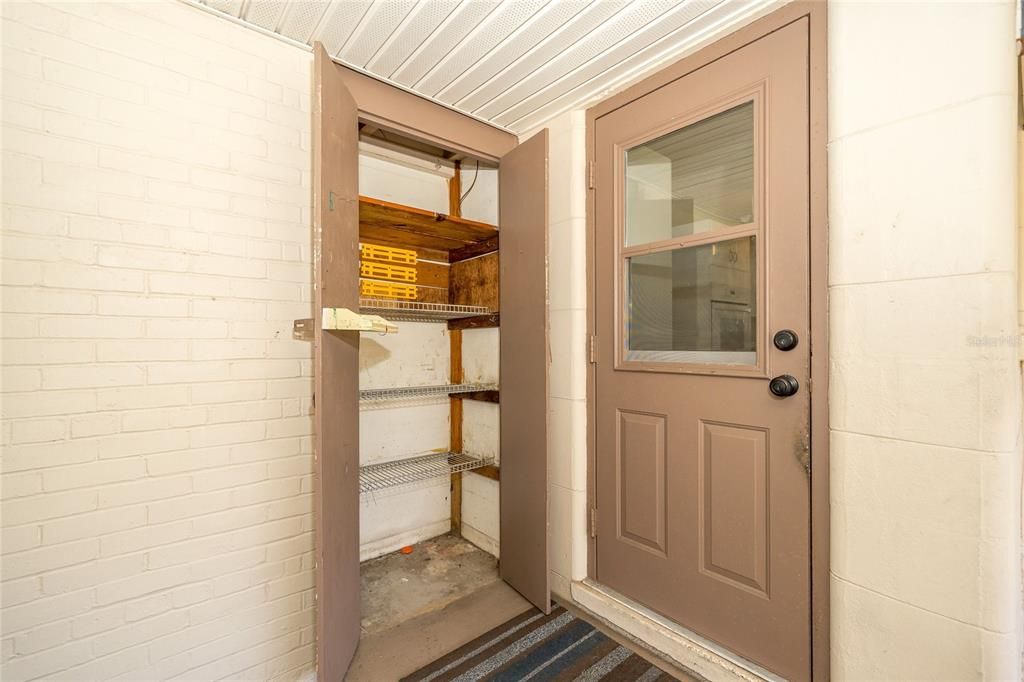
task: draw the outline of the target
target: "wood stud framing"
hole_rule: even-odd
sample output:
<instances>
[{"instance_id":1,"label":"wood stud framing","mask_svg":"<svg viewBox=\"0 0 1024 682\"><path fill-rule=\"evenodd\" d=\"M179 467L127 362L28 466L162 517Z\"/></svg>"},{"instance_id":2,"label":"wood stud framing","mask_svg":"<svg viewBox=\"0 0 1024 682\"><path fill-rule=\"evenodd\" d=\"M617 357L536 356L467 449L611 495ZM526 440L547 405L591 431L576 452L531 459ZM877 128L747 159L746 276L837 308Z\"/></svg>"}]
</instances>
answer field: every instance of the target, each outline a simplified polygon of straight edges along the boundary
<instances>
[{"instance_id":1,"label":"wood stud framing","mask_svg":"<svg viewBox=\"0 0 1024 682\"><path fill-rule=\"evenodd\" d=\"M453 395L450 399L450 452L462 452L463 446L462 430L463 406L461 396ZM462 472L451 473L450 488L451 496L450 500L451 530L453 534L461 537L462 488ZM450 330L450 379L453 384L462 383L464 376L462 361L462 330ZM453 177L448 181L449 199L449 211L451 216L461 217L461 162L456 162ZM451 302L451 292L449 288L449 302Z\"/></svg>"}]
</instances>

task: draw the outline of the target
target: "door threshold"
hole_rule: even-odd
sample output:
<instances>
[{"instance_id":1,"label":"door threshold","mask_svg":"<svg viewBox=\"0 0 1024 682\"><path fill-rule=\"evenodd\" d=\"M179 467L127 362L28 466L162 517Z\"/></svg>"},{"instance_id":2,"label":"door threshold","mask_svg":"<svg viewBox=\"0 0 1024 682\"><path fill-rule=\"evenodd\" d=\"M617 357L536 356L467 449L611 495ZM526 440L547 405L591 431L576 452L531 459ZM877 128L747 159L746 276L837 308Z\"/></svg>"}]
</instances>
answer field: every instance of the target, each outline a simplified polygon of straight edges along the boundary
<instances>
[{"instance_id":1,"label":"door threshold","mask_svg":"<svg viewBox=\"0 0 1024 682\"><path fill-rule=\"evenodd\" d=\"M571 599L582 608L619 630L645 643L683 668L691 671L713 682L783 682L783 678L751 662L696 634L613 590L588 579L571 583Z\"/></svg>"}]
</instances>

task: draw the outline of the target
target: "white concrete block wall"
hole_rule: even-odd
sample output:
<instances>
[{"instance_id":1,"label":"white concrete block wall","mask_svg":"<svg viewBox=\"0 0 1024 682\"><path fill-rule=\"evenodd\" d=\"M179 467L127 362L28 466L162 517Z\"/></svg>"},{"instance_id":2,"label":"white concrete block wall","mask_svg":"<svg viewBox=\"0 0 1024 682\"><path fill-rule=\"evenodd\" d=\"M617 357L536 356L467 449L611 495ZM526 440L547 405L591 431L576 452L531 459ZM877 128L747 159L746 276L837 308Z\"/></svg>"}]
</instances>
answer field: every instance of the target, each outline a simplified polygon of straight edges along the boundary
<instances>
[{"instance_id":1,"label":"white concrete block wall","mask_svg":"<svg viewBox=\"0 0 1024 682\"><path fill-rule=\"evenodd\" d=\"M1017 216L1018 226L1018 273L1024 270L1024 129L1017 129L1017 174L1018 186L1017 190L1018 208ZM1020 333L1024 339L1024 277L1019 277L1018 286L1018 321ZM1024 359L1024 347L1021 351L1022 359Z\"/></svg>"},{"instance_id":2,"label":"white concrete block wall","mask_svg":"<svg viewBox=\"0 0 1024 682\"><path fill-rule=\"evenodd\" d=\"M829 132L832 524L832 674L835 679L1017 679L1020 672L1021 604L1020 579L1020 378L1017 321L1015 102L1014 3L870 3L837 1L829 7Z\"/></svg>"},{"instance_id":3,"label":"white concrete block wall","mask_svg":"<svg viewBox=\"0 0 1024 682\"><path fill-rule=\"evenodd\" d=\"M290 339L292 319L310 316L310 55L176 2L132 3L3 3L3 459L2 661L4 679L294 679L310 669L313 659L310 344Z\"/></svg>"},{"instance_id":4,"label":"white concrete block wall","mask_svg":"<svg viewBox=\"0 0 1024 682\"><path fill-rule=\"evenodd\" d=\"M477 475L467 473L463 477L462 500L462 536L471 543L496 557L500 557L500 485L497 481Z\"/></svg>"},{"instance_id":5,"label":"white concrete block wall","mask_svg":"<svg viewBox=\"0 0 1024 682\"><path fill-rule=\"evenodd\" d=\"M401 156L396 152L388 152L386 159L361 153L359 163L359 194L383 200L443 213L448 213L448 196L446 179L442 175L401 163Z\"/></svg>"},{"instance_id":6,"label":"white concrete block wall","mask_svg":"<svg viewBox=\"0 0 1024 682\"><path fill-rule=\"evenodd\" d=\"M500 487L497 481L468 473L463 475L462 518L462 535L469 541L495 556L499 556L500 534ZM463 401L463 450L468 454L493 458L496 465L500 465L500 411L498 405L474 401ZM499 386L499 329L472 329L463 331L462 356L465 382ZM478 192L481 199L487 196L483 190L496 191L496 184L485 185L482 180L470 196ZM486 210L478 214L486 217Z\"/></svg>"},{"instance_id":7,"label":"white concrete block wall","mask_svg":"<svg viewBox=\"0 0 1024 682\"><path fill-rule=\"evenodd\" d=\"M1018 233L1017 237L1018 257L1017 261L1018 275L1018 338L1024 340L1024 276L1020 273L1024 273L1024 129L1018 129L1017 134L1017 202L1018 210L1017 217ZM1022 655L1020 663L1019 679L1024 679L1024 655ZM1020 561L1024 568L1024 539L1022 539ZM1024 517L1022 515L1022 535L1024 535ZM1024 359L1024 344L1019 350ZM1024 594L1022 594L1022 612L1024 612ZM1023 505L1020 513L1024 515L1024 507ZM1024 488L1020 492L1024 499Z\"/></svg>"},{"instance_id":8,"label":"white concrete block wall","mask_svg":"<svg viewBox=\"0 0 1024 682\"><path fill-rule=\"evenodd\" d=\"M369 559L450 531L450 482L445 478L423 481L361 495L360 514L361 560ZM445 324L399 323L399 334L383 336L364 334L360 344L360 387L365 389L420 385L435 385L449 383L450 343ZM360 461L363 465L407 458L448 448L450 440L450 406L446 397L442 399L424 399L364 404L360 411Z\"/></svg>"},{"instance_id":9,"label":"white concrete block wall","mask_svg":"<svg viewBox=\"0 0 1024 682\"><path fill-rule=\"evenodd\" d=\"M549 413L549 495L551 587L556 594L568 599L570 582L587 577L587 542L586 511L587 490L586 319L586 184L585 111L578 110L564 113L549 123L549 303L551 347Z\"/></svg>"},{"instance_id":10,"label":"white concrete block wall","mask_svg":"<svg viewBox=\"0 0 1024 682\"><path fill-rule=\"evenodd\" d=\"M462 168L462 190L464 197L461 208L462 216L466 218L492 224L498 224L498 170L492 169L478 168L474 162L465 161Z\"/></svg>"}]
</instances>

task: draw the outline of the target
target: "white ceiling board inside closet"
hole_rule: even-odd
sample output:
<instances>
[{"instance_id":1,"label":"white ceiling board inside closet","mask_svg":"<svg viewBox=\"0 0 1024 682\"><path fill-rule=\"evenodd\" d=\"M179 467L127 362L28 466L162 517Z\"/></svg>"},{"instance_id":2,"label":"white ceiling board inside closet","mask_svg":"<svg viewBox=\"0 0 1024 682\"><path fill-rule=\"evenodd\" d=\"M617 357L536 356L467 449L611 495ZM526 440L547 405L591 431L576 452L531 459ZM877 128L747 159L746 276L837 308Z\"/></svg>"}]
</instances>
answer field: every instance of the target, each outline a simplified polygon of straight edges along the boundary
<instances>
[{"instance_id":1,"label":"white ceiling board inside closet","mask_svg":"<svg viewBox=\"0 0 1024 682\"><path fill-rule=\"evenodd\" d=\"M578 107L620 88L712 37L729 33L780 0L192 0L247 24L309 46L319 40L336 61L513 132L526 132L561 112Z\"/></svg>"}]
</instances>

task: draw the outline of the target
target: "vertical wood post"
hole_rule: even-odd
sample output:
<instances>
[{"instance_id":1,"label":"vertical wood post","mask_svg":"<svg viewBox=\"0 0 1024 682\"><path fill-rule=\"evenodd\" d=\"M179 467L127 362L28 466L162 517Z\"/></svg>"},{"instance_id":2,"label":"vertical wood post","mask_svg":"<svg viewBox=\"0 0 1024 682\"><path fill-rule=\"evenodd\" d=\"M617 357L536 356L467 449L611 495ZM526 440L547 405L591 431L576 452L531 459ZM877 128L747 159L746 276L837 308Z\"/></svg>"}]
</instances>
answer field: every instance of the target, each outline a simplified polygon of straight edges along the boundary
<instances>
[{"instance_id":1,"label":"vertical wood post","mask_svg":"<svg viewBox=\"0 0 1024 682\"><path fill-rule=\"evenodd\" d=\"M449 202L449 215L456 217L461 217L461 194L462 190L461 175L461 161L454 161L454 173L452 178L448 180Z\"/></svg>"},{"instance_id":2,"label":"vertical wood post","mask_svg":"<svg viewBox=\"0 0 1024 682\"><path fill-rule=\"evenodd\" d=\"M450 400L450 452L462 452L463 444L462 434L463 402L461 398L452 396ZM462 472L452 473L450 483L451 532L461 536L462 484ZM454 384L463 383L462 349L462 330L450 330L450 382ZM449 214L454 217L461 217L461 161L455 161L453 177L448 181L449 199Z\"/></svg>"},{"instance_id":3,"label":"vertical wood post","mask_svg":"<svg viewBox=\"0 0 1024 682\"><path fill-rule=\"evenodd\" d=\"M463 400L459 397L452 396L450 400L450 451L455 452L462 452L463 444L462 430L463 414ZM454 384L463 382L462 351L462 330L457 330L449 330L451 359L450 380ZM458 472L451 475L451 526L452 532L461 535L462 479L462 473Z\"/></svg>"}]
</instances>

